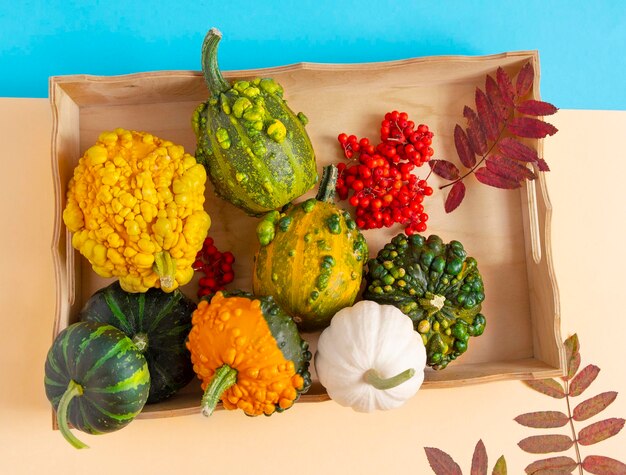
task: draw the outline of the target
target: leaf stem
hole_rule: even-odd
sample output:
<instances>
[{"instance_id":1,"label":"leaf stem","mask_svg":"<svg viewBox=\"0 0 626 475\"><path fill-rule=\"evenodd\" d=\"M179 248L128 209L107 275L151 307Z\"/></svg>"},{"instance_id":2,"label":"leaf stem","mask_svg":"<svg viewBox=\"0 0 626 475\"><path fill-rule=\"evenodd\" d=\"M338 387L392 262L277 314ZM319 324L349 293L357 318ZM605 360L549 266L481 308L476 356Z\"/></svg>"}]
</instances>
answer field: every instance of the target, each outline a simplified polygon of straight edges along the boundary
<instances>
[{"instance_id":1,"label":"leaf stem","mask_svg":"<svg viewBox=\"0 0 626 475\"><path fill-rule=\"evenodd\" d=\"M480 161L476 164L466 173L462 176L455 180L439 187L440 190L453 185L458 182L462 180L471 174L483 163L494 148L498 143L508 123L513 116L514 115L515 107L513 107L511 112L504 122L502 127L497 137L491 146L488 150L482 157Z\"/></svg>"},{"instance_id":2,"label":"leaf stem","mask_svg":"<svg viewBox=\"0 0 626 475\"><path fill-rule=\"evenodd\" d=\"M583 475L583 471L581 458L579 446L577 436L573 422L573 418L571 410L570 400L569 395L569 381L565 381L565 395L567 406L569 421L572 434L572 438L574 442L574 445L577 459L578 467L580 475Z\"/></svg>"}]
</instances>

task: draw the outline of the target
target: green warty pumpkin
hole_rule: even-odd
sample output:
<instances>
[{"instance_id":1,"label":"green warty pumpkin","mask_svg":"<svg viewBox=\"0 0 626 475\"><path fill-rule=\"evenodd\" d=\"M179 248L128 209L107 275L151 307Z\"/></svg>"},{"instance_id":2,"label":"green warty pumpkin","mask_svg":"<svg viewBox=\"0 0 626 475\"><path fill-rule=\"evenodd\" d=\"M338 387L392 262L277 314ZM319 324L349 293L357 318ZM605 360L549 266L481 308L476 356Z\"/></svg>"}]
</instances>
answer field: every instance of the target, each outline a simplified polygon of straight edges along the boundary
<instances>
[{"instance_id":1,"label":"green warty pumpkin","mask_svg":"<svg viewBox=\"0 0 626 475\"><path fill-rule=\"evenodd\" d=\"M480 312L485 296L483 282L475 259L468 256L462 244L456 240L445 244L439 236L432 235L427 238L416 234L408 237L400 233L381 249L376 257L368 261L364 298L383 304L395 305L413 320L414 327L421 335L427 350L427 364L435 369L442 369L466 351L469 338L481 335L484 331L486 320Z\"/></svg>"},{"instance_id":2,"label":"green warty pumpkin","mask_svg":"<svg viewBox=\"0 0 626 475\"><path fill-rule=\"evenodd\" d=\"M364 266L368 256L368 249L364 238L357 228L349 213L338 208L333 201L337 172L336 166L325 167L317 196L293 206L283 213L271 212L259 223L257 230L260 246L255 256L253 275L253 286L255 295L271 295L284 310L292 316L302 331L314 331L326 327L336 311L353 304L360 289Z\"/></svg>"},{"instance_id":3,"label":"green warty pumpkin","mask_svg":"<svg viewBox=\"0 0 626 475\"><path fill-rule=\"evenodd\" d=\"M197 139L196 160L204 164L217 195L252 215L259 215L280 208L311 189L317 181L315 157L312 145L304 127L308 119L301 113L295 114L287 105L283 97L283 88L271 78L256 78L248 80L239 80L231 83L224 79L218 67L217 47L222 35L217 29L211 29L205 38L202 50L202 67L210 95L208 101L199 105L193 114L192 123Z\"/></svg>"}]
</instances>

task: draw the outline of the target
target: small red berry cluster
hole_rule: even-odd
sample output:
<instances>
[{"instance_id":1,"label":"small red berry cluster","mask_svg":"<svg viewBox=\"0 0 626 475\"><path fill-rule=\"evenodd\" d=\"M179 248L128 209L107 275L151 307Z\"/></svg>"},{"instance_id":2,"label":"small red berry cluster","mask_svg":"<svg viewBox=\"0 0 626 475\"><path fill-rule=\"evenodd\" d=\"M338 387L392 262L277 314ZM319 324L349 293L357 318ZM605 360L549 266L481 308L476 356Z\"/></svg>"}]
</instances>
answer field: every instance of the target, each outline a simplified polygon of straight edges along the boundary
<instances>
[{"instance_id":1,"label":"small red berry cluster","mask_svg":"<svg viewBox=\"0 0 626 475\"><path fill-rule=\"evenodd\" d=\"M434 152L431 146L433 134L426 125L421 124L416 127L405 112L394 111L386 113L380 129L381 142L375 146L366 138L357 139L354 135L339 134L338 140L344 151L345 157L353 162L349 164L341 163L337 165L339 173L336 188L339 200L346 200L351 192L349 203L356 208L356 225L362 229L372 229L391 226L395 223L403 223L407 235L426 231L428 216L424 211L423 197L432 195L433 191L425 179L420 179L411 172L431 159Z\"/></svg>"},{"instance_id":2,"label":"small red berry cluster","mask_svg":"<svg viewBox=\"0 0 626 475\"><path fill-rule=\"evenodd\" d=\"M201 277L198 282L199 287L198 292L198 298L213 294L218 291L224 289L226 285L234 280L233 264L235 260L233 254L229 251L221 253L214 244L213 238L208 237L204 240L202 248L197 254L193 267L194 271L203 273L205 277Z\"/></svg>"}]
</instances>

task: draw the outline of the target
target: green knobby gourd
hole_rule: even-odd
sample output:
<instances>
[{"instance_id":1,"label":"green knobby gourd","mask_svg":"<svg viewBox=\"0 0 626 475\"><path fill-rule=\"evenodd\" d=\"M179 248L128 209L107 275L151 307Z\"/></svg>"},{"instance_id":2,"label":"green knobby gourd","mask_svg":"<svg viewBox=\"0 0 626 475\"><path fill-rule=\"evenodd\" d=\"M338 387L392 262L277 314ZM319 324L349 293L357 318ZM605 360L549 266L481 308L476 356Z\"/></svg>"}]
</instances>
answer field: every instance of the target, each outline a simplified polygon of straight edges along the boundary
<instances>
[{"instance_id":1,"label":"green knobby gourd","mask_svg":"<svg viewBox=\"0 0 626 475\"><path fill-rule=\"evenodd\" d=\"M466 351L470 337L480 336L485 329L486 319L480 312L485 297L483 281L475 259L468 256L462 244L456 240L445 244L436 234L425 238L417 234L408 237L400 233L382 248L376 257L367 263L366 286L363 297L383 304L394 305L411 318L415 328L421 335L427 350L427 364L435 369L442 369Z\"/></svg>"},{"instance_id":2,"label":"green knobby gourd","mask_svg":"<svg viewBox=\"0 0 626 475\"><path fill-rule=\"evenodd\" d=\"M192 118L192 125L197 138L196 159L205 165L216 194L251 215L259 215L282 207L311 189L317 181L315 157L311 142L305 130L306 117L303 113L294 114L283 98L283 88L271 78L258 78L228 82L222 75L218 67L217 48L222 34L214 28L206 35L202 50L202 67L210 95L209 99L197 107Z\"/></svg>"},{"instance_id":3,"label":"green knobby gourd","mask_svg":"<svg viewBox=\"0 0 626 475\"><path fill-rule=\"evenodd\" d=\"M360 289L364 266L368 257L368 248L364 237L347 211L341 210L333 201L338 170L332 165L324 169L317 196L288 208L282 215L276 211L269 213L258 223L257 230L259 247L255 255L253 274L253 288L256 295L271 295L282 308L293 317L301 331L316 331L327 327L336 312L353 304Z\"/></svg>"}]
</instances>

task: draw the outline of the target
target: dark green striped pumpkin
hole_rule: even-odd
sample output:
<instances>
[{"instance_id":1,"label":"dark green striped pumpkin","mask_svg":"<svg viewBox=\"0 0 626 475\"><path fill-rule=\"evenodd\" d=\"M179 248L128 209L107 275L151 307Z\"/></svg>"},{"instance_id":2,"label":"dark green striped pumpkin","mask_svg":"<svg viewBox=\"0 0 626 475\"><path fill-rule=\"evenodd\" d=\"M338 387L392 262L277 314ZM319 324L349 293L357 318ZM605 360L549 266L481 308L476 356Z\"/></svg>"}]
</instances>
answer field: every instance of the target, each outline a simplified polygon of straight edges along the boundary
<instances>
[{"instance_id":1,"label":"dark green striped pumpkin","mask_svg":"<svg viewBox=\"0 0 626 475\"><path fill-rule=\"evenodd\" d=\"M256 78L229 82L224 79L218 67L217 58L217 47L222 34L213 28L206 36L202 50L202 65L210 95L209 100L199 105L192 116L192 124L197 138L196 159L204 164L217 195L252 215L258 215L282 207L311 189L317 181L315 157L312 145L305 129L306 119L303 113L294 114L283 98L283 88L271 78Z\"/></svg>"},{"instance_id":2,"label":"dark green striped pumpkin","mask_svg":"<svg viewBox=\"0 0 626 475\"><path fill-rule=\"evenodd\" d=\"M191 329L191 316L196 307L195 303L178 290L168 293L156 288L150 289L144 293L130 293L123 290L118 281L97 291L85 304L79 315L81 321L91 321L109 324L124 332L144 355L147 361L151 378L150 391L147 403L151 404L168 398L190 382L194 376L190 355L185 343L188 334Z\"/></svg>"},{"instance_id":3,"label":"dark green striped pumpkin","mask_svg":"<svg viewBox=\"0 0 626 475\"><path fill-rule=\"evenodd\" d=\"M102 434L118 430L126 426L140 413L147 399L150 383L150 377L146 360L133 343L123 332L109 325L93 322L80 322L69 326L58 335L48 353L45 365L45 388L46 396L57 412L57 420L61 432L68 442L77 448L88 447L75 437L69 429L68 422L78 430L91 434Z\"/></svg>"}]
</instances>

